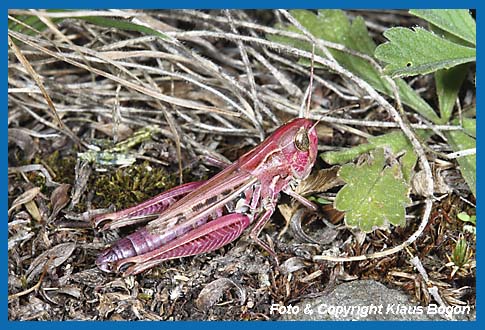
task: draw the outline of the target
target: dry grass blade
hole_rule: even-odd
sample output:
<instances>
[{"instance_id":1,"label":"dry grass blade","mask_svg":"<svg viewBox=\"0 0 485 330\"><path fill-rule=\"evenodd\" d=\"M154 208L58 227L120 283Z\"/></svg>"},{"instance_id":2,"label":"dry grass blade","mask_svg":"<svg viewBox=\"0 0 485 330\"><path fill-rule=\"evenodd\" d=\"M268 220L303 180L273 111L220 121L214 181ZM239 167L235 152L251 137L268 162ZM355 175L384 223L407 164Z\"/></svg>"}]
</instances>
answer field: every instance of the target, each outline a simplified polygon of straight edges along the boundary
<instances>
[{"instance_id":1,"label":"dry grass blade","mask_svg":"<svg viewBox=\"0 0 485 330\"><path fill-rule=\"evenodd\" d=\"M12 31L8 31L12 36L34 48L39 50L53 57L85 70L107 78L124 86L130 89L135 90L141 93L171 104L180 106L186 108L210 112L220 112L220 110L214 107L204 105L200 103L173 97L162 94L155 90L132 82L107 72L86 65L54 52L29 40L22 35Z\"/></svg>"},{"instance_id":2,"label":"dry grass blade","mask_svg":"<svg viewBox=\"0 0 485 330\"><path fill-rule=\"evenodd\" d=\"M175 121L172 114L157 100L157 102L162 110L164 117L166 120L174 137L176 148L178 161L179 177L179 181L181 185L183 182L183 174L182 161L181 142L180 135L177 129ZM147 79L155 89L156 85L152 78L147 74L145 74L146 79Z\"/></svg>"},{"instance_id":3,"label":"dry grass blade","mask_svg":"<svg viewBox=\"0 0 485 330\"><path fill-rule=\"evenodd\" d=\"M56 121L60 128L65 128L64 124L63 124L61 119L58 114L53 102L45 88L39 76L33 68L17 46L12 40L9 35L8 40L9 46L14 52L17 58L21 63L34 80L37 85L41 91L51 111L49 113Z\"/></svg>"}]
</instances>

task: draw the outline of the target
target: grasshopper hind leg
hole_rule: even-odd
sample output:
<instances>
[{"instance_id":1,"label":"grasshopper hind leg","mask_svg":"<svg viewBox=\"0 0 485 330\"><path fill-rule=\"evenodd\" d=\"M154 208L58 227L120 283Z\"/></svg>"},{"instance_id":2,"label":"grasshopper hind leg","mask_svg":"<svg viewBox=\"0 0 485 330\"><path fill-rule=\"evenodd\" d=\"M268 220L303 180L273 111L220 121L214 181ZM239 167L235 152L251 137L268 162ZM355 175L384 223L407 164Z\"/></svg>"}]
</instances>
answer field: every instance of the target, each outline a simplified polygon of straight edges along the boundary
<instances>
[{"instance_id":1,"label":"grasshopper hind leg","mask_svg":"<svg viewBox=\"0 0 485 330\"><path fill-rule=\"evenodd\" d=\"M140 273L166 260L195 255L216 250L230 243L239 237L242 233L250 224L250 218L246 215L238 213L232 213L213 220L183 235L153 251L142 255L117 261L113 266L118 271L126 269L123 273L124 276Z\"/></svg>"}]
</instances>

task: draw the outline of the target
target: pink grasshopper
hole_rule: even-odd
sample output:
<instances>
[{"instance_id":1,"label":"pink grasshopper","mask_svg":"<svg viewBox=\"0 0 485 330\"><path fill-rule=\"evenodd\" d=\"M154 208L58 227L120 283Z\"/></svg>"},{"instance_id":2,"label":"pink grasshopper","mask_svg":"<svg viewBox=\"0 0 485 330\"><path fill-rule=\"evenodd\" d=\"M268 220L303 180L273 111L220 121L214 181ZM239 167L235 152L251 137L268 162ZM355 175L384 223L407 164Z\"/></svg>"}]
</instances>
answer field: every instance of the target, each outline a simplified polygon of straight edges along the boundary
<instances>
[{"instance_id":1,"label":"pink grasshopper","mask_svg":"<svg viewBox=\"0 0 485 330\"><path fill-rule=\"evenodd\" d=\"M289 122L279 128L263 142L209 180L184 184L169 190L139 205L117 212L101 215L94 218L94 225L99 226L102 222L109 221L102 229L122 227L133 222L132 219L152 215L159 215L144 227L121 239L98 256L96 263L101 270L108 272L120 272L124 268L124 275L137 274L155 266L163 261L213 251L235 240L256 219L256 223L250 231L250 237L272 256L277 257L269 245L258 238L261 231L274 212L280 191L286 193L312 208L312 203L292 191L297 183L308 176L316 160L318 140L314 121L300 118Z\"/></svg>"}]
</instances>

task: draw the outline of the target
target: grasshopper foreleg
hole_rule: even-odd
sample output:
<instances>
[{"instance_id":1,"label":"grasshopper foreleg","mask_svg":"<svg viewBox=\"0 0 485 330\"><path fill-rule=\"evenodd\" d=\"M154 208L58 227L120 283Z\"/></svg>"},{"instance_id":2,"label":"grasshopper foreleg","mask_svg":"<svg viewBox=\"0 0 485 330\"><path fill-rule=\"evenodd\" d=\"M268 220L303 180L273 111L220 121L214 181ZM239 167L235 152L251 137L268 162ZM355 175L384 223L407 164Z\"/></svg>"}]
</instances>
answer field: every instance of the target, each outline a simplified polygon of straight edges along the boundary
<instances>
[{"instance_id":1,"label":"grasshopper foreleg","mask_svg":"<svg viewBox=\"0 0 485 330\"><path fill-rule=\"evenodd\" d=\"M274 205L272 204L266 207L266 211L260 216L250 232L250 238L252 239L266 251L275 259L277 265L279 265L279 260L278 262L277 256L273 249L265 242L259 238L259 235L267 222L268 222L275 209Z\"/></svg>"},{"instance_id":2,"label":"grasshopper foreleg","mask_svg":"<svg viewBox=\"0 0 485 330\"><path fill-rule=\"evenodd\" d=\"M286 188L288 189L283 190L283 192L292 197L301 203L301 204L310 209L313 211L317 211L317 207L310 201L304 197L295 192L289 187Z\"/></svg>"}]
</instances>

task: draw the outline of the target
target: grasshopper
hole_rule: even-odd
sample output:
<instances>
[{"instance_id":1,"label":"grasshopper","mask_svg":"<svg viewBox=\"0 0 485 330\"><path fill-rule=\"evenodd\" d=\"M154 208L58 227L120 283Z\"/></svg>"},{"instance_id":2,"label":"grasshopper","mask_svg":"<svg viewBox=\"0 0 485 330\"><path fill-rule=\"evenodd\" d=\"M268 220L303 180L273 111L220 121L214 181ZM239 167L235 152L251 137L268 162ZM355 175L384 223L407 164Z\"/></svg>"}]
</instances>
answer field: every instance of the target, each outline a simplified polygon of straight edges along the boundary
<instances>
[{"instance_id":1,"label":"grasshopper","mask_svg":"<svg viewBox=\"0 0 485 330\"><path fill-rule=\"evenodd\" d=\"M274 211L281 191L295 198L308 207L313 207L312 203L294 192L295 186L309 175L316 159L318 140L314 121L298 117L280 127L264 141L207 181L192 182L181 185L164 192L149 200L125 210L96 216L93 221L95 227L105 223L103 229L113 229L133 223L134 219L152 215L157 216L144 227L121 239L100 254L95 262L101 270L108 272L123 272L123 275L138 274L166 260L195 255L216 250L238 238L246 228L255 222L250 232L250 237L272 256L276 259L276 255L270 246L258 237Z\"/></svg>"}]
</instances>

